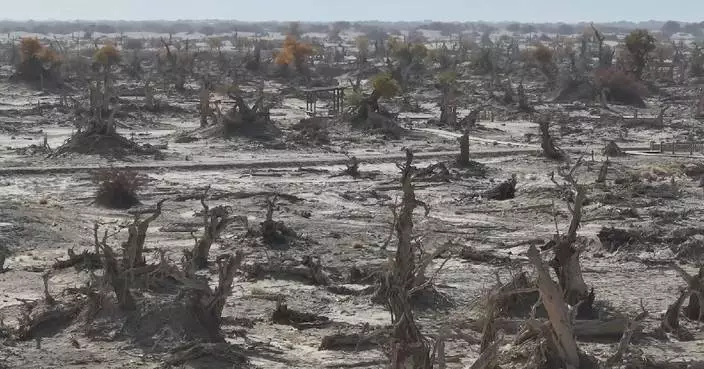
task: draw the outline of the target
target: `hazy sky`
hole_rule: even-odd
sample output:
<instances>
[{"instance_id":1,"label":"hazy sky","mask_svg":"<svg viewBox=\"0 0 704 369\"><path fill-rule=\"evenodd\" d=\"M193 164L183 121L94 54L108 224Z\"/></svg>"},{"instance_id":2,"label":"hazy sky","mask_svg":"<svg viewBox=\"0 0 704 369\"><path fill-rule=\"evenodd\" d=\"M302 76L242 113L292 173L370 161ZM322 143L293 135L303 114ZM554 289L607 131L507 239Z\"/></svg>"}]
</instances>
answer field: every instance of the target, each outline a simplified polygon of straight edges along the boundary
<instances>
[{"instance_id":1,"label":"hazy sky","mask_svg":"<svg viewBox=\"0 0 704 369\"><path fill-rule=\"evenodd\" d=\"M501 21L505 20L545 22L563 21L568 22L586 21L651 20L675 20L693 22L704 21L704 0L698 0L513 0L0 0L3 5L0 12L0 18L21 20L32 19L42 20L47 19L71 20L80 19L127 19L134 20L157 19L234 19L247 21L268 20L291 20L314 21L345 20L424 20L429 19L443 21Z\"/></svg>"}]
</instances>

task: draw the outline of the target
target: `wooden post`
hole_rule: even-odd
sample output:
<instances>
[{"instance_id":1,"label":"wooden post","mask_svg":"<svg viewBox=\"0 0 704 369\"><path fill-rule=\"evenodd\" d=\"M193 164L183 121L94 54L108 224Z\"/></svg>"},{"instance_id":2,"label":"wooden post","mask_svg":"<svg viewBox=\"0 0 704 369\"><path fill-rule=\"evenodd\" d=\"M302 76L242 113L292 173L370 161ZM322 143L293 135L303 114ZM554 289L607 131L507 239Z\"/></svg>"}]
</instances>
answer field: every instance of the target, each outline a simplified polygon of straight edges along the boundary
<instances>
[{"instance_id":1,"label":"wooden post","mask_svg":"<svg viewBox=\"0 0 704 369\"><path fill-rule=\"evenodd\" d=\"M662 140L660 143L660 152L663 153L664 153L664 143Z\"/></svg>"},{"instance_id":2,"label":"wooden post","mask_svg":"<svg viewBox=\"0 0 704 369\"><path fill-rule=\"evenodd\" d=\"M676 152L676 141L673 140L672 145L672 154L674 155Z\"/></svg>"}]
</instances>

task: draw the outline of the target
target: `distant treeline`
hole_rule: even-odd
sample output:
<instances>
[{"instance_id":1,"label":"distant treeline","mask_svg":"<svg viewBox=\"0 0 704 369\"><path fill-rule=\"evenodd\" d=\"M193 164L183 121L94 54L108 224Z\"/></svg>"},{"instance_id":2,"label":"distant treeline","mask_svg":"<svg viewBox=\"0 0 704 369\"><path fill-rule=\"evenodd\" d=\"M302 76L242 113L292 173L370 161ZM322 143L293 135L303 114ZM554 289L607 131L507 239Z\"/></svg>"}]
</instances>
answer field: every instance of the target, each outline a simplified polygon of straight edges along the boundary
<instances>
[{"instance_id":1,"label":"distant treeline","mask_svg":"<svg viewBox=\"0 0 704 369\"><path fill-rule=\"evenodd\" d=\"M78 32L95 33L151 32L156 33L199 33L207 35L243 32L262 34L269 32L280 32L285 33L291 29L291 22L253 22L214 20L205 20L193 21L189 20L167 21L160 20L148 21L21 21L1 20L0 25L0 33L27 32L43 34L69 34ZM588 27L589 23L568 24L562 23L528 23L506 22L497 23L477 22L392 22L370 21L351 22L344 21L340 22L298 22L297 28L303 33L314 32L326 33L333 29L340 31L351 29L366 33L383 30L387 32L420 29L435 30L447 35L468 31L484 32L503 29L519 33L531 33L535 32L565 34L575 34ZM619 33L639 28L651 30L660 30L666 22L649 21L636 23L632 22L615 22L598 24L600 30L605 33ZM693 34L704 27L703 23L682 23L682 30Z\"/></svg>"}]
</instances>

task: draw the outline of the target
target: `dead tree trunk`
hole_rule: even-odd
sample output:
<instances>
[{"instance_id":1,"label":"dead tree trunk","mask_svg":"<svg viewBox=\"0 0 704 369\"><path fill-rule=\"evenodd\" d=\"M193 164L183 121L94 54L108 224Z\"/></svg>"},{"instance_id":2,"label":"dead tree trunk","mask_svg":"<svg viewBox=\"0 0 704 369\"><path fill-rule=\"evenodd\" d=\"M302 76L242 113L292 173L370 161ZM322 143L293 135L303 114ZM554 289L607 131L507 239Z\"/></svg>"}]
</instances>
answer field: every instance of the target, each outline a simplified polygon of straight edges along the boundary
<instances>
[{"instance_id":1,"label":"dead tree trunk","mask_svg":"<svg viewBox=\"0 0 704 369\"><path fill-rule=\"evenodd\" d=\"M200 92L199 110L200 118L200 125L202 129L208 126L208 118L211 114L210 101L210 92L207 88L205 83Z\"/></svg>"},{"instance_id":2,"label":"dead tree trunk","mask_svg":"<svg viewBox=\"0 0 704 369\"><path fill-rule=\"evenodd\" d=\"M204 289L193 290L190 301L191 306L194 311L195 315L200 322L207 330L212 341L217 341L222 340L222 335L220 329L222 322L222 313L227 297L231 295L232 291L232 285L236 271L241 265L243 258L243 253L239 251L234 255L231 254L222 256L217 259L219 276L218 285L214 291L210 290L206 285Z\"/></svg>"},{"instance_id":3,"label":"dead tree trunk","mask_svg":"<svg viewBox=\"0 0 704 369\"><path fill-rule=\"evenodd\" d=\"M152 86L150 81L146 81L144 89L145 99L145 105L148 110L152 111L156 109L156 107L154 95L154 90Z\"/></svg>"},{"instance_id":4,"label":"dead tree trunk","mask_svg":"<svg viewBox=\"0 0 704 369\"><path fill-rule=\"evenodd\" d=\"M464 130L469 131L475 128L476 127L476 123L481 112L481 107L474 109L465 117L458 124L459 127Z\"/></svg>"},{"instance_id":5,"label":"dead tree trunk","mask_svg":"<svg viewBox=\"0 0 704 369\"><path fill-rule=\"evenodd\" d=\"M466 130L459 140L460 148L460 154L457 161L459 166L466 166L470 164L470 160L469 137L469 132Z\"/></svg>"},{"instance_id":6,"label":"dead tree trunk","mask_svg":"<svg viewBox=\"0 0 704 369\"><path fill-rule=\"evenodd\" d=\"M699 99L695 108L695 119L704 119L704 95L699 98Z\"/></svg>"},{"instance_id":7,"label":"dead tree trunk","mask_svg":"<svg viewBox=\"0 0 704 369\"><path fill-rule=\"evenodd\" d=\"M121 309L127 311L131 311L136 309L136 303L129 289L129 283L121 269L112 248L107 243L108 233L106 229L101 241L98 236L99 226L97 222L94 226L94 241L96 249L102 257L102 261L104 269L104 275L109 284L113 287L118 303Z\"/></svg>"},{"instance_id":8,"label":"dead tree trunk","mask_svg":"<svg viewBox=\"0 0 704 369\"><path fill-rule=\"evenodd\" d=\"M564 367L579 368L580 366L579 350L575 338L571 319L568 308L562 296L561 289L551 278L548 270L541 259L539 251L532 245L528 252L528 258L535 268L538 275L538 285L542 302L548 314L550 322L550 337L546 337L553 352L548 353L552 358L560 361Z\"/></svg>"},{"instance_id":9,"label":"dead tree trunk","mask_svg":"<svg viewBox=\"0 0 704 369\"><path fill-rule=\"evenodd\" d=\"M196 238L196 243L192 253L192 263L194 268L199 269L207 268L208 262L209 252L212 245L220 236L227 226L235 220L231 215L231 210L227 207L221 205L211 209L205 201L206 193L201 198L201 203L203 207L203 215L204 231L203 235L200 239Z\"/></svg>"},{"instance_id":10,"label":"dead tree trunk","mask_svg":"<svg viewBox=\"0 0 704 369\"><path fill-rule=\"evenodd\" d=\"M543 151L543 155L548 158L554 160L562 160L565 158L564 153L560 149L555 146L554 141L550 134L549 129L550 122L549 121L549 117L544 117L539 122L541 137L541 146Z\"/></svg>"},{"instance_id":11,"label":"dead tree trunk","mask_svg":"<svg viewBox=\"0 0 704 369\"><path fill-rule=\"evenodd\" d=\"M413 223L413 212L420 203L415 197L412 181L414 169L412 165L413 155L411 151L406 150L406 163L402 168L401 185L403 196L400 210L396 223L398 246L392 270L387 274L388 304L391 312L394 329L391 340L391 369L431 369L430 348L415 322L410 299L410 292L414 289L416 282L416 263L412 245Z\"/></svg>"},{"instance_id":12,"label":"dead tree trunk","mask_svg":"<svg viewBox=\"0 0 704 369\"><path fill-rule=\"evenodd\" d=\"M518 101L518 106L520 111L525 112L532 112L533 110L531 106L529 105L528 101L522 81L521 81L517 89Z\"/></svg>"},{"instance_id":13,"label":"dead tree trunk","mask_svg":"<svg viewBox=\"0 0 704 369\"><path fill-rule=\"evenodd\" d=\"M580 226L582 215L582 208L586 195L586 191L585 187L577 183L574 177L574 173L581 165L581 158L569 172L560 172L561 175L567 183L567 187L573 192L574 205L567 204L572 217L567 234L561 236L557 234L554 249L555 256L551 264L557 275L561 289L564 293L564 299L569 305L573 306L580 302L585 303L581 308L585 311L591 310L591 303L593 299L583 278L579 258L581 250L575 247L575 243L577 238L577 231ZM558 187L562 187L555 181L553 172L552 180Z\"/></svg>"},{"instance_id":14,"label":"dead tree trunk","mask_svg":"<svg viewBox=\"0 0 704 369\"><path fill-rule=\"evenodd\" d=\"M606 180L608 172L608 168L610 163L608 157L607 157L600 168L598 176L596 180L596 183L604 183Z\"/></svg>"},{"instance_id":15,"label":"dead tree trunk","mask_svg":"<svg viewBox=\"0 0 704 369\"><path fill-rule=\"evenodd\" d=\"M149 217L142 221L139 220L139 213L135 217L133 223L128 226L128 240L122 245L123 253L123 268L127 270L147 264L143 255L144 249L144 245L150 224L160 216L162 211L162 206L166 199L163 199L157 203L155 211Z\"/></svg>"}]
</instances>

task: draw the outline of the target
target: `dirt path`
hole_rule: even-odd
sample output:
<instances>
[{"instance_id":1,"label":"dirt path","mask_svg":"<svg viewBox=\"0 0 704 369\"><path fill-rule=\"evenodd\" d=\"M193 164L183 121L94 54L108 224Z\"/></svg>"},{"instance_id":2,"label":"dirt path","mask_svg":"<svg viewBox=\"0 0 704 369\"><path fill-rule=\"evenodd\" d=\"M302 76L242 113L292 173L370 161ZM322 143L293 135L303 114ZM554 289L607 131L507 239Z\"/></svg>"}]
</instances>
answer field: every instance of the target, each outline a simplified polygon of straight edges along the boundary
<instances>
[{"instance_id":1,"label":"dirt path","mask_svg":"<svg viewBox=\"0 0 704 369\"><path fill-rule=\"evenodd\" d=\"M310 166L320 166L341 165L347 163L347 156L331 154L324 157L294 157L290 160L272 159L260 158L262 159L205 162L171 161L161 161L139 164L123 164L113 165L114 168L144 171L148 170L167 169L173 171L180 171L259 168L284 168ZM79 166L26 167L16 167L0 168L0 175L47 174L58 174L88 172L100 169L99 165ZM490 149L492 150L475 151L471 153L471 157L476 158L497 157L515 155L522 155L539 154L539 150L533 149ZM375 163L373 164L396 162L404 159L404 153L392 154L375 153L367 155L358 155L357 157L362 163ZM460 152L448 151L440 151L438 152L421 152L414 154L417 159L431 159L452 158Z\"/></svg>"}]
</instances>

